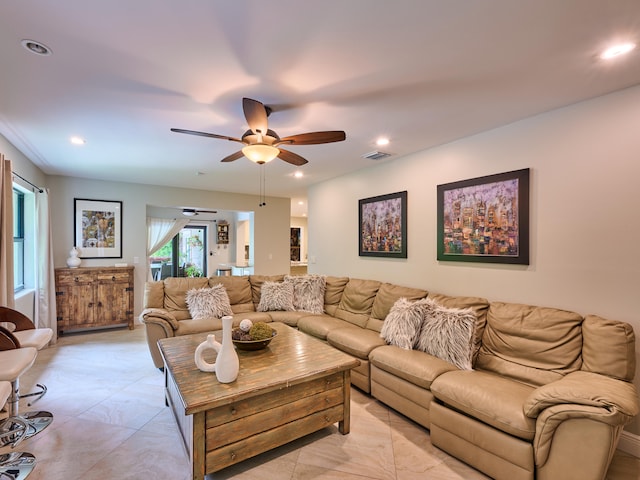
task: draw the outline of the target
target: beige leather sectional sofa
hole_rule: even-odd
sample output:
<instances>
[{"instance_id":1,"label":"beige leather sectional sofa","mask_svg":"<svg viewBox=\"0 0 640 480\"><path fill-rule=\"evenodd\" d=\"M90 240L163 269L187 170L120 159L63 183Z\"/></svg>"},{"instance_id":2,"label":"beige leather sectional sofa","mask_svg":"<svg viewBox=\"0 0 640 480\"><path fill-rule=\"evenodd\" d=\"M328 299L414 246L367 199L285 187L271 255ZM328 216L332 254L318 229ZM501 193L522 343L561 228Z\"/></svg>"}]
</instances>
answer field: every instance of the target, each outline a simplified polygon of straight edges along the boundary
<instances>
[{"instance_id":1,"label":"beige leather sectional sofa","mask_svg":"<svg viewBox=\"0 0 640 480\"><path fill-rule=\"evenodd\" d=\"M215 318L192 320L184 298L189 289L206 287L221 283L225 286L236 321L244 319L283 322L358 358L362 364L351 374L354 385L430 430L432 444L497 479L604 479L623 427L639 412L637 391L632 382L635 370L635 339L632 327L627 323L551 308L497 302L475 297L453 297L377 281L327 276L323 314L314 314L298 311L257 312L264 281L284 281L282 276L173 278L147 284L141 320L145 323L151 355L156 366L163 366L156 344L160 338L221 329L221 321ZM413 301L427 297L448 308L471 308L477 317L476 343L473 370L461 370L449 362L423 352L387 344L380 335L385 319L397 300L402 297Z\"/></svg>"}]
</instances>

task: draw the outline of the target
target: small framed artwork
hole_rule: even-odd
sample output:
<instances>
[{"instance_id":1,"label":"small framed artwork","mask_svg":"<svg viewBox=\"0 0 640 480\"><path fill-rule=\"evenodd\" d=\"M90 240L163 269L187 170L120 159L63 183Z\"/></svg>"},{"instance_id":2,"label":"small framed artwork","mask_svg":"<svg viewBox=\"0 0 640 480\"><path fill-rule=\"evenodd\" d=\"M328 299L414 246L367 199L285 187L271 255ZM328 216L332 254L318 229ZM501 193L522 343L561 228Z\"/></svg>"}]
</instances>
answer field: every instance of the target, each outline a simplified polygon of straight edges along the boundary
<instances>
[{"instance_id":1,"label":"small framed artwork","mask_svg":"<svg viewBox=\"0 0 640 480\"><path fill-rule=\"evenodd\" d=\"M407 258L407 191L403 191L359 200L359 256L365 256L400 258Z\"/></svg>"},{"instance_id":2,"label":"small framed artwork","mask_svg":"<svg viewBox=\"0 0 640 480\"><path fill-rule=\"evenodd\" d=\"M79 258L122 258L122 201L95 200L74 198L74 237L75 245L80 251Z\"/></svg>"},{"instance_id":3,"label":"small framed artwork","mask_svg":"<svg viewBox=\"0 0 640 480\"><path fill-rule=\"evenodd\" d=\"M518 170L445 184L437 186L437 259L443 261L480 262L529 265L529 169Z\"/></svg>"}]
</instances>

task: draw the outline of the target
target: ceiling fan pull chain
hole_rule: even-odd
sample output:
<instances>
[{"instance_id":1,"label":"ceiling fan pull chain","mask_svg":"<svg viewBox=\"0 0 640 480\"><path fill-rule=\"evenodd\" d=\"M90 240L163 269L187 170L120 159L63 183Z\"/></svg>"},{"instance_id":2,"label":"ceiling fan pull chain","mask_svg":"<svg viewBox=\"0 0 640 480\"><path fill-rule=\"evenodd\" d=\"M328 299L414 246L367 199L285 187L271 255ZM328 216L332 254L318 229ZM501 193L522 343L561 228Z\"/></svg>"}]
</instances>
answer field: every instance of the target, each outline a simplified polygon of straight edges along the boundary
<instances>
[{"instance_id":1,"label":"ceiling fan pull chain","mask_svg":"<svg viewBox=\"0 0 640 480\"><path fill-rule=\"evenodd\" d=\"M259 207L267 206L266 205L266 179L265 164L261 164L259 165L260 169L260 194L259 201L260 199Z\"/></svg>"}]
</instances>

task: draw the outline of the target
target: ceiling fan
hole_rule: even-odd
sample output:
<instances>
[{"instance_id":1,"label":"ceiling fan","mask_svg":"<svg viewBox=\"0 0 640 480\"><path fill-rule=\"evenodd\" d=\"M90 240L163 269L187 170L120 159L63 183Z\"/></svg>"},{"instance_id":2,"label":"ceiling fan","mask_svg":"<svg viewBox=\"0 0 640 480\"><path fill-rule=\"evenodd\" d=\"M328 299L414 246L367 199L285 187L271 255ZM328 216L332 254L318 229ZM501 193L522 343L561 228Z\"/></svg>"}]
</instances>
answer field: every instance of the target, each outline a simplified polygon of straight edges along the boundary
<instances>
[{"instance_id":1,"label":"ceiling fan","mask_svg":"<svg viewBox=\"0 0 640 480\"><path fill-rule=\"evenodd\" d=\"M190 208L183 208L182 211L182 215L190 217L195 216L200 214L201 213L217 214L217 211L211 210L205 210Z\"/></svg>"},{"instance_id":2,"label":"ceiling fan","mask_svg":"<svg viewBox=\"0 0 640 480\"><path fill-rule=\"evenodd\" d=\"M240 139L232 137L210 133L171 128L173 132L202 136L238 142L245 145L242 149L222 159L221 162L232 162L243 156L258 164L264 164L277 157L293 165L299 166L309 163L306 159L295 153L281 148L282 145L311 145L337 142L345 140L346 136L345 131L324 131L299 134L280 138L276 132L268 128L267 118L273 109L256 100L248 98L243 98L243 110L249 128Z\"/></svg>"}]
</instances>

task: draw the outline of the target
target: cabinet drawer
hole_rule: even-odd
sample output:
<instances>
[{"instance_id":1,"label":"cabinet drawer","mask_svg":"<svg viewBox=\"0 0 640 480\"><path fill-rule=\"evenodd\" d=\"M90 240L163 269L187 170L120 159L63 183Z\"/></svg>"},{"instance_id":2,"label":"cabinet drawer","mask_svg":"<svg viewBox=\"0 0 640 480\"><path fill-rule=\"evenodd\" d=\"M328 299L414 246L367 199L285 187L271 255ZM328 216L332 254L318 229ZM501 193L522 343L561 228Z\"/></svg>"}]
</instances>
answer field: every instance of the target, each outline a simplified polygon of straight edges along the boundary
<instances>
[{"instance_id":1,"label":"cabinet drawer","mask_svg":"<svg viewBox=\"0 0 640 480\"><path fill-rule=\"evenodd\" d=\"M63 286L91 283L94 279L93 273L86 273L82 272L76 273L65 273L67 272L58 274L57 279L57 284Z\"/></svg>"},{"instance_id":2,"label":"cabinet drawer","mask_svg":"<svg viewBox=\"0 0 640 480\"><path fill-rule=\"evenodd\" d=\"M125 271L124 272L116 271L110 272L101 272L97 274L97 280L101 282L128 282L130 277L129 273Z\"/></svg>"}]
</instances>

